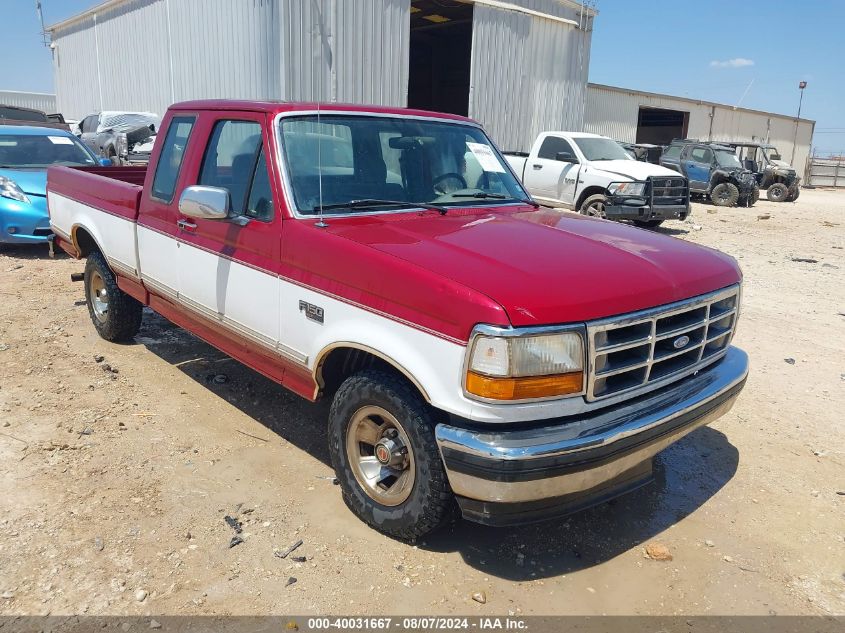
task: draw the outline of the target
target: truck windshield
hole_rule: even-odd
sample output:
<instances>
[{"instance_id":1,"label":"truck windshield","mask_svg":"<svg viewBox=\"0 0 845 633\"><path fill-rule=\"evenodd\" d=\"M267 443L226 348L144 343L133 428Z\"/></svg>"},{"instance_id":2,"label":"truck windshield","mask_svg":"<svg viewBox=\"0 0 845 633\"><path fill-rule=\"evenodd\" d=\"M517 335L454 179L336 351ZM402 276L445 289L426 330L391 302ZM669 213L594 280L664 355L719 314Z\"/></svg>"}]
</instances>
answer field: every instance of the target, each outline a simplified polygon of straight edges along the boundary
<instances>
[{"instance_id":1,"label":"truck windshield","mask_svg":"<svg viewBox=\"0 0 845 633\"><path fill-rule=\"evenodd\" d=\"M50 135L0 134L0 167L11 168L41 168L53 165L94 165L96 161L91 155L75 138L61 134Z\"/></svg>"},{"instance_id":2,"label":"truck windshield","mask_svg":"<svg viewBox=\"0 0 845 633\"><path fill-rule=\"evenodd\" d=\"M742 168L742 165L734 152L727 150L715 150L716 163L720 166L730 168Z\"/></svg>"},{"instance_id":3,"label":"truck windshield","mask_svg":"<svg viewBox=\"0 0 845 633\"><path fill-rule=\"evenodd\" d=\"M615 141L607 138L585 137L577 137L573 139L588 161L619 160L635 160Z\"/></svg>"},{"instance_id":4,"label":"truck windshield","mask_svg":"<svg viewBox=\"0 0 845 633\"><path fill-rule=\"evenodd\" d=\"M316 115L282 118L280 134L290 184L298 212L303 215L313 215L331 208L331 213L368 213L413 209L415 203L440 207L471 204L477 206L501 204L524 200L529 197L482 130L472 125L423 119L326 114L321 116L318 124Z\"/></svg>"}]
</instances>

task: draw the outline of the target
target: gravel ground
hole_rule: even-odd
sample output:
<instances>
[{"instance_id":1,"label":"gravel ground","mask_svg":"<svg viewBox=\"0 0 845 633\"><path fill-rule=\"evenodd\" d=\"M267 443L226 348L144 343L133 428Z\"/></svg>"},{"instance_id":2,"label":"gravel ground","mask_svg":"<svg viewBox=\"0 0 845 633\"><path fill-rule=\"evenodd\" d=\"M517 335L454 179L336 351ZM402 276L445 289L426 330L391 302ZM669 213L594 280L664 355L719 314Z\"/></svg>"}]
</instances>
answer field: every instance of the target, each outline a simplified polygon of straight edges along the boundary
<instances>
[{"instance_id":1,"label":"gravel ground","mask_svg":"<svg viewBox=\"0 0 845 633\"><path fill-rule=\"evenodd\" d=\"M845 333L845 192L804 191L796 204L760 202L752 209L723 209L697 203L688 222L667 222L662 232L725 251L737 257L745 273L744 303L736 343L749 352L753 368L748 384L731 414L692 434L657 458L657 482L624 498L559 521L515 529L491 529L460 522L413 546L382 537L351 516L332 482L325 437L325 406L306 403L150 312L134 345L112 345L96 337L82 298L82 286L68 281L83 265L68 258L47 259L44 249L10 248L0 255L0 614L266 614L271 613L588 614L845 614ZM234 533L223 519L228 514L243 523L242 543L229 548ZM285 559L273 555L301 539L304 543ZM471 599L475 592L485 593L485 605Z\"/></svg>"}]
</instances>

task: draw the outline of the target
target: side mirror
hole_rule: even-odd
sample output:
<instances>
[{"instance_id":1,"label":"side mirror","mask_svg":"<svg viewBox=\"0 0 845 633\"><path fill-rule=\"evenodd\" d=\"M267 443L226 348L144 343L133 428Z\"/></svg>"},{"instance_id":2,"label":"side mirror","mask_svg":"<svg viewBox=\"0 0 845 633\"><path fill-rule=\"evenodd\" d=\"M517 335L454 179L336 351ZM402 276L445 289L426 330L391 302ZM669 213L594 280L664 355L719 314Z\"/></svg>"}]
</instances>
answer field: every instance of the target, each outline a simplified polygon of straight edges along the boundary
<instances>
[{"instance_id":1,"label":"side mirror","mask_svg":"<svg viewBox=\"0 0 845 633\"><path fill-rule=\"evenodd\" d=\"M562 162L571 163L577 163L578 160L573 153L567 152L558 152L555 156L555 160Z\"/></svg>"},{"instance_id":2,"label":"side mirror","mask_svg":"<svg viewBox=\"0 0 845 633\"><path fill-rule=\"evenodd\" d=\"M223 220L229 218L230 200L229 191L224 188L205 186L190 186L185 188L180 197L179 204L179 210L181 214L190 217L213 220Z\"/></svg>"},{"instance_id":3,"label":"side mirror","mask_svg":"<svg viewBox=\"0 0 845 633\"><path fill-rule=\"evenodd\" d=\"M109 167L113 165L113 164L110 158L100 158L99 161L100 166L107 167Z\"/></svg>"}]
</instances>

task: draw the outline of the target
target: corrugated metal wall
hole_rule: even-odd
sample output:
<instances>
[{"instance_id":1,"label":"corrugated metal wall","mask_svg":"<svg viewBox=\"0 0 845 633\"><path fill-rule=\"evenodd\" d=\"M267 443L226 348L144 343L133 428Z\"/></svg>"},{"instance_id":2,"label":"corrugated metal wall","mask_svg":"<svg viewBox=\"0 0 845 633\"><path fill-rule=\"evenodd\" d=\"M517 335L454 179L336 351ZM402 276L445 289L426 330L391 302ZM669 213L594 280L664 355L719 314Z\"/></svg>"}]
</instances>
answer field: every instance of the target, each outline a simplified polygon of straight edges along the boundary
<instances>
[{"instance_id":1,"label":"corrugated metal wall","mask_svg":"<svg viewBox=\"0 0 845 633\"><path fill-rule=\"evenodd\" d=\"M78 118L100 110L148 110L161 113L174 101L203 98L228 98L297 100L318 99L394 105L406 104L410 0L183 0L130 0L54 31L54 65L58 107L68 116Z\"/></svg>"},{"instance_id":2,"label":"corrugated metal wall","mask_svg":"<svg viewBox=\"0 0 845 633\"><path fill-rule=\"evenodd\" d=\"M501 148L511 150L527 150L538 133L550 129L582 129L591 36L591 31L533 15L476 4L474 10L469 115L482 123ZM558 3L547 0L525 0L522 4L528 8L579 21L579 14Z\"/></svg>"},{"instance_id":3,"label":"corrugated metal wall","mask_svg":"<svg viewBox=\"0 0 845 633\"><path fill-rule=\"evenodd\" d=\"M38 93L15 91L4 91L0 90L0 104L5 105L35 109L49 113L56 113L56 95L52 94Z\"/></svg>"},{"instance_id":4,"label":"corrugated metal wall","mask_svg":"<svg viewBox=\"0 0 845 633\"><path fill-rule=\"evenodd\" d=\"M778 147L784 160L792 162L793 139L796 133L796 120L789 116L738 109L725 105L713 104L590 84L587 89L584 131L605 135L624 142L635 142L640 105L689 112L688 137L718 141L766 141ZM794 166L800 174L804 174L812 142L813 121L800 120L798 124Z\"/></svg>"}]
</instances>

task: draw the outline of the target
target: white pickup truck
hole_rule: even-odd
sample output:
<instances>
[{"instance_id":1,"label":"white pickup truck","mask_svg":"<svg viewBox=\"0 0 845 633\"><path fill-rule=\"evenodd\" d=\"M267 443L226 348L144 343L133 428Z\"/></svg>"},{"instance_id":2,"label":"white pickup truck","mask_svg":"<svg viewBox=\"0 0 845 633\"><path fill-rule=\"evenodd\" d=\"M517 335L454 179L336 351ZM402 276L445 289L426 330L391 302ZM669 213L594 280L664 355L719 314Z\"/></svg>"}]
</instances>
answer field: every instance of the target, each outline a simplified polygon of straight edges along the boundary
<instances>
[{"instance_id":1,"label":"white pickup truck","mask_svg":"<svg viewBox=\"0 0 845 633\"><path fill-rule=\"evenodd\" d=\"M520 152L504 152L506 159L534 198L547 205L575 210L585 215L621 220L629 220L640 227L656 227L667 219L685 219L690 213L688 181L676 172L660 166L635 160L614 140L595 134L571 132L550 131L539 134L528 154Z\"/></svg>"}]
</instances>

